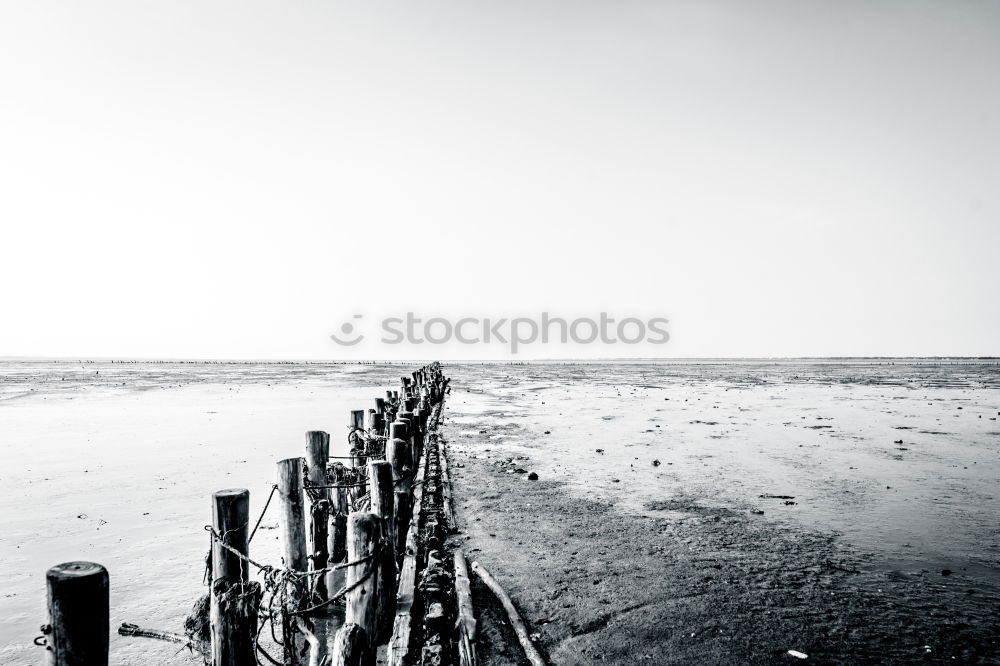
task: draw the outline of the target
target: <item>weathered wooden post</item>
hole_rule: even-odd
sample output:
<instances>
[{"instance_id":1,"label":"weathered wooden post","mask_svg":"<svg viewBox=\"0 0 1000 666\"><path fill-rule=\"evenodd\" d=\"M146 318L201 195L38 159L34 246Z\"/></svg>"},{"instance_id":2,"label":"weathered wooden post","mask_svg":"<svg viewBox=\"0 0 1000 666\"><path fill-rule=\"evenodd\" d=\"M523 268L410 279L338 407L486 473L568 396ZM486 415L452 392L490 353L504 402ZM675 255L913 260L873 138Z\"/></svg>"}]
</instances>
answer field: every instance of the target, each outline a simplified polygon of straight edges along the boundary
<instances>
[{"instance_id":1,"label":"weathered wooden post","mask_svg":"<svg viewBox=\"0 0 1000 666\"><path fill-rule=\"evenodd\" d=\"M50 666L109 666L109 579L107 570L100 564L88 562L68 562L51 567L46 574L50 628L47 639Z\"/></svg>"},{"instance_id":2,"label":"weathered wooden post","mask_svg":"<svg viewBox=\"0 0 1000 666\"><path fill-rule=\"evenodd\" d=\"M353 562L372 557L368 562L347 567L346 572L346 587L353 587L346 595L345 623L356 623L364 632L370 649L373 653L378 643L379 600L377 595L379 563L375 556L380 547L382 537L381 519L372 512L352 512L348 517L347 531L348 551L348 561Z\"/></svg>"},{"instance_id":3,"label":"weathered wooden post","mask_svg":"<svg viewBox=\"0 0 1000 666\"><path fill-rule=\"evenodd\" d=\"M280 507L282 547L282 557L285 568L300 571L307 571L306 536L303 501L303 458L290 458L282 460L277 463L278 470L277 491Z\"/></svg>"},{"instance_id":4,"label":"weathered wooden post","mask_svg":"<svg viewBox=\"0 0 1000 666\"><path fill-rule=\"evenodd\" d=\"M376 591L379 601L377 642L382 643L387 641L391 635L395 611L396 560L394 551L395 537L394 505L395 499L391 462L386 461L369 462L369 481L372 511L382 520L381 531L384 538L379 558L378 581Z\"/></svg>"},{"instance_id":5,"label":"weathered wooden post","mask_svg":"<svg viewBox=\"0 0 1000 666\"><path fill-rule=\"evenodd\" d=\"M424 425L426 422L426 415L418 408L414 413L412 435L412 454L414 459L418 460L423 456L424 440Z\"/></svg>"},{"instance_id":6,"label":"weathered wooden post","mask_svg":"<svg viewBox=\"0 0 1000 666\"><path fill-rule=\"evenodd\" d=\"M410 458L415 470L420 459L420 455L416 448L414 436L417 428L417 421L412 412L406 411L401 411L397 416L397 421L405 423L407 427L405 439L410 447Z\"/></svg>"},{"instance_id":7,"label":"weathered wooden post","mask_svg":"<svg viewBox=\"0 0 1000 666\"><path fill-rule=\"evenodd\" d=\"M402 560L405 553L407 533L412 515L412 496L409 489L403 490L397 489L394 495L394 505L393 512L395 541L394 544L394 549L396 557L397 568L402 566Z\"/></svg>"},{"instance_id":8,"label":"weathered wooden post","mask_svg":"<svg viewBox=\"0 0 1000 666\"><path fill-rule=\"evenodd\" d=\"M333 659L332 666L375 666L376 662L373 653L369 648L370 641L361 627L354 623L347 623L337 631L332 650Z\"/></svg>"},{"instance_id":9,"label":"weathered wooden post","mask_svg":"<svg viewBox=\"0 0 1000 666\"><path fill-rule=\"evenodd\" d=\"M329 551L328 542L331 501L331 490L323 488L309 491L315 499L309 505L307 530L310 570L317 570L327 568L329 561ZM322 431L307 431L306 436L306 452L305 459L309 485L320 486L330 485L326 471L326 466L329 459L329 434ZM325 577L321 576L316 584L315 591L320 600L324 601L329 597Z\"/></svg>"},{"instance_id":10,"label":"weathered wooden post","mask_svg":"<svg viewBox=\"0 0 1000 666\"><path fill-rule=\"evenodd\" d=\"M356 429L363 430L365 426L365 410L351 410L351 425Z\"/></svg>"},{"instance_id":11,"label":"weathered wooden post","mask_svg":"<svg viewBox=\"0 0 1000 666\"><path fill-rule=\"evenodd\" d=\"M337 507L337 511L331 516L331 523L336 526L329 534L331 545L328 550L333 562L342 562L346 557L346 516L350 513L351 509L350 501L347 488L335 488Z\"/></svg>"},{"instance_id":12,"label":"weathered wooden post","mask_svg":"<svg viewBox=\"0 0 1000 666\"><path fill-rule=\"evenodd\" d=\"M337 509L331 513L330 518L328 536L328 551L331 562L340 563L346 560L347 556L346 534L347 526L347 515L351 511L346 488L338 488L334 490ZM327 575L327 589L334 591L341 589L345 579L345 572L341 570L334 570Z\"/></svg>"},{"instance_id":13,"label":"weathered wooden post","mask_svg":"<svg viewBox=\"0 0 1000 666\"><path fill-rule=\"evenodd\" d=\"M352 467L356 468L363 467L367 464L368 457L364 448L364 440L356 430L363 427L363 423L359 425L356 417L360 414L363 421L363 411L355 410L350 413L350 422L348 426L350 433L348 439L351 444L351 448L349 453L352 457Z\"/></svg>"},{"instance_id":14,"label":"weathered wooden post","mask_svg":"<svg viewBox=\"0 0 1000 666\"><path fill-rule=\"evenodd\" d=\"M421 413L421 429L426 432L427 422L431 413L431 406L429 398L426 394L421 399L419 405L419 409Z\"/></svg>"},{"instance_id":15,"label":"weathered wooden post","mask_svg":"<svg viewBox=\"0 0 1000 666\"><path fill-rule=\"evenodd\" d=\"M369 488L371 496L371 511L384 520L387 528L391 527L393 515L394 493L392 467L389 461L373 461L368 464ZM390 531L390 541L392 536Z\"/></svg>"},{"instance_id":16,"label":"weathered wooden post","mask_svg":"<svg viewBox=\"0 0 1000 666\"><path fill-rule=\"evenodd\" d=\"M212 666L237 666L253 662L255 658L254 643L257 631L258 607L261 591L258 583L249 581L249 564L242 559L248 555L249 490L240 488L216 491L212 497L212 528L217 537L212 541L212 581L210 603L211 654Z\"/></svg>"},{"instance_id":17,"label":"weathered wooden post","mask_svg":"<svg viewBox=\"0 0 1000 666\"><path fill-rule=\"evenodd\" d=\"M286 569L302 572L307 571L307 555L305 517L303 502L303 458L289 458L278 462L277 487L283 564ZM299 610L303 604L302 591L298 585L290 583L287 592L287 600L282 615L283 653L285 666L295 666L305 658L306 646L303 634L298 630L295 617L289 613Z\"/></svg>"},{"instance_id":18,"label":"weathered wooden post","mask_svg":"<svg viewBox=\"0 0 1000 666\"><path fill-rule=\"evenodd\" d=\"M406 438L407 428L405 424L400 422L394 422L391 427L391 438L386 447L387 458L391 464L396 489L409 492L412 484L410 479L415 469L411 456L410 445Z\"/></svg>"}]
</instances>

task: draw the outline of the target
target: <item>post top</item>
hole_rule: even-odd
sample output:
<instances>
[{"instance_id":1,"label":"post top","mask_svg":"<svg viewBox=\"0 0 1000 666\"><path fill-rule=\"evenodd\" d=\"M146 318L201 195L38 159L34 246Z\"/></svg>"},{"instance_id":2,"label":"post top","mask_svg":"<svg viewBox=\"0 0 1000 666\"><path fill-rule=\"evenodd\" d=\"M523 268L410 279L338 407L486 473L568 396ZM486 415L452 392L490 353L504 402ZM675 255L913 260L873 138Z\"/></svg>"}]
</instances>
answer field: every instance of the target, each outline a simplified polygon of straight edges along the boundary
<instances>
[{"instance_id":1,"label":"post top","mask_svg":"<svg viewBox=\"0 0 1000 666\"><path fill-rule=\"evenodd\" d=\"M108 577L107 571L105 567L97 563L82 561L75 561L56 565L50 568L47 573L47 578L65 579L98 576Z\"/></svg>"},{"instance_id":2,"label":"post top","mask_svg":"<svg viewBox=\"0 0 1000 666\"><path fill-rule=\"evenodd\" d=\"M249 490L245 488L231 488L227 489L222 489L213 493L213 497L216 498L237 497L243 495L249 495Z\"/></svg>"}]
</instances>

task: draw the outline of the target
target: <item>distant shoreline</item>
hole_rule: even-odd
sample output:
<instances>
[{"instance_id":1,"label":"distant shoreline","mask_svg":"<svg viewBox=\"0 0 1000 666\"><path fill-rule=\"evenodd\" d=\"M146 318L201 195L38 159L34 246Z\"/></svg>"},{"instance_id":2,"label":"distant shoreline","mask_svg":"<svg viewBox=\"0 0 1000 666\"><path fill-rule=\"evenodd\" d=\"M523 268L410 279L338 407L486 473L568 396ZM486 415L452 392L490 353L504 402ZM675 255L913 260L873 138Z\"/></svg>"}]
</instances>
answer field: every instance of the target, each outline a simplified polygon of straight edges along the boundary
<instances>
[{"instance_id":1,"label":"distant shoreline","mask_svg":"<svg viewBox=\"0 0 1000 666\"><path fill-rule=\"evenodd\" d=\"M592 359L570 358L522 359L451 359L443 363L512 365L560 363L564 364L637 363L678 364L773 363L874 363L897 362L911 363L934 362L960 362L965 363L1000 362L1000 356L790 356L786 357L688 357L666 358L643 357L635 358L598 358ZM127 364L258 365L410 365L421 360L407 359L400 360L370 359L344 360L340 359L218 359L75 357L36 357L0 356L0 363L104 363Z\"/></svg>"}]
</instances>

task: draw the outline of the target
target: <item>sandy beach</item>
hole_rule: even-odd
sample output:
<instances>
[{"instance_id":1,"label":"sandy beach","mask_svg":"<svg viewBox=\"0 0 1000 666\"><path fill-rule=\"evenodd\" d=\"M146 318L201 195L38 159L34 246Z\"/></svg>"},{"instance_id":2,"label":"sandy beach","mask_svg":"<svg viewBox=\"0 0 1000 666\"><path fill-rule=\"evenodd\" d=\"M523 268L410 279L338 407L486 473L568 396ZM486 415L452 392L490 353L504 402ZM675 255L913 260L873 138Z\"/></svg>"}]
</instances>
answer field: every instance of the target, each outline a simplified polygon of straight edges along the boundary
<instances>
[{"instance_id":1,"label":"sandy beach","mask_svg":"<svg viewBox=\"0 0 1000 666\"><path fill-rule=\"evenodd\" d=\"M552 663L786 663L795 649L814 663L875 662L996 663L999 556L996 481L1000 474L1000 372L995 364L896 363L747 362L729 363L447 364L453 388L443 412L461 531L450 540L488 568L509 591ZM0 664L42 663L45 655L31 643L46 620L44 571L54 563L80 559L103 562L111 573L112 628L124 621L177 632L203 586L210 493L238 485L251 490L251 514L257 516L273 480L275 460L301 454L305 429L344 433L348 414L399 382L399 365L7 363L1 373L0 556L9 567L0 632ZM193 664L198 660L166 642L112 636L112 664ZM478 582L484 664L519 664L519 650ZM277 559L276 518L266 516L251 552L265 562Z\"/></svg>"}]
</instances>

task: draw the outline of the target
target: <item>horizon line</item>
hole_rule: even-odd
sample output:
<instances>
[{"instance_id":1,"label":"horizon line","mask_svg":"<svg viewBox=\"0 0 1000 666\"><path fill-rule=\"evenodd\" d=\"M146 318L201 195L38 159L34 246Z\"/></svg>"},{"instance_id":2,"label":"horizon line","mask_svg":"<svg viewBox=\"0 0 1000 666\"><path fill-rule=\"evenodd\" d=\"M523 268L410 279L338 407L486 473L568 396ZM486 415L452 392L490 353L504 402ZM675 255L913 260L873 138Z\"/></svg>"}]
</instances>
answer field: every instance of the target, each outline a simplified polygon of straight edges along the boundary
<instances>
[{"instance_id":1,"label":"horizon line","mask_svg":"<svg viewBox=\"0 0 1000 666\"><path fill-rule=\"evenodd\" d=\"M654 362L718 361L841 360L1000 360L1000 355L905 355L901 356L887 355L808 355L804 356L701 356L679 357L598 357L592 358L570 357L540 358L513 358L411 359L328 359L306 358L202 357L148 357L72 356L0 356L0 362L18 361L23 362L98 362L145 363L298 363L321 364L325 363L346 364L407 364L427 362L456 363L593 362Z\"/></svg>"}]
</instances>

